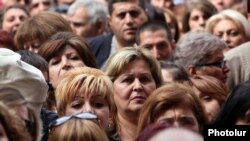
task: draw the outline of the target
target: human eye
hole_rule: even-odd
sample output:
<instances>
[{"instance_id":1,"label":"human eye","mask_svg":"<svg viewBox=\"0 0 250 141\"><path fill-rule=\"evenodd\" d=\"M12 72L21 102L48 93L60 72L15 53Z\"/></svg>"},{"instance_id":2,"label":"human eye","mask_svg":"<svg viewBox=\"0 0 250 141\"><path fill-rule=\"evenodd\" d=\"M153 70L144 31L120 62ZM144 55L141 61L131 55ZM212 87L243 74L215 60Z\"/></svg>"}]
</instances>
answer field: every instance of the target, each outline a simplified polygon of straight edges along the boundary
<instances>
[{"instance_id":1,"label":"human eye","mask_svg":"<svg viewBox=\"0 0 250 141\"><path fill-rule=\"evenodd\" d=\"M149 50L152 50L153 46L148 44L147 45L143 45L143 47Z\"/></svg>"},{"instance_id":2,"label":"human eye","mask_svg":"<svg viewBox=\"0 0 250 141\"><path fill-rule=\"evenodd\" d=\"M10 22L14 21L15 18L12 16L6 19L8 20L6 21Z\"/></svg>"},{"instance_id":3,"label":"human eye","mask_svg":"<svg viewBox=\"0 0 250 141\"><path fill-rule=\"evenodd\" d=\"M212 97L207 95L205 95L201 97L204 101L208 102L212 100Z\"/></svg>"},{"instance_id":4,"label":"human eye","mask_svg":"<svg viewBox=\"0 0 250 141\"><path fill-rule=\"evenodd\" d=\"M117 14L117 17L120 19L124 19L126 15L126 12L121 12Z\"/></svg>"},{"instance_id":5,"label":"human eye","mask_svg":"<svg viewBox=\"0 0 250 141\"><path fill-rule=\"evenodd\" d=\"M130 76L128 76L122 79L123 84L124 83L132 83L134 80L134 78Z\"/></svg>"},{"instance_id":6,"label":"human eye","mask_svg":"<svg viewBox=\"0 0 250 141\"><path fill-rule=\"evenodd\" d=\"M216 36L220 38L224 37L223 36L223 33L215 33Z\"/></svg>"},{"instance_id":7,"label":"human eye","mask_svg":"<svg viewBox=\"0 0 250 141\"><path fill-rule=\"evenodd\" d=\"M168 47L166 42L162 42L158 44L157 47L160 51L161 50L167 47Z\"/></svg>"},{"instance_id":8,"label":"human eye","mask_svg":"<svg viewBox=\"0 0 250 141\"><path fill-rule=\"evenodd\" d=\"M80 57L76 54L70 54L69 59L74 60L80 60Z\"/></svg>"},{"instance_id":9,"label":"human eye","mask_svg":"<svg viewBox=\"0 0 250 141\"><path fill-rule=\"evenodd\" d=\"M190 18L192 19L190 20L197 21L198 21L199 17L200 16L194 16Z\"/></svg>"},{"instance_id":10,"label":"human eye","mask_svg":"<svg viewBox=\"0 0 250 141\"><path fill-rule=\"evenodd\" d=\"M20 16L20 20L23 21L28 17L22 16Z\"/></svg>"},{"instance_id":11,"label":"human eye","mask_svg":"<svg viewBox=\"0 0 250 141\"><path fill-rule=\"evenodd\" d=\"M160 122L170 126L174 123L174 119L172 118L163 118L165 119L160 120Z\"/></svg>"},{"instance_id":12,"label":"human eye","mask_svg":"<svg viewBox=\"0 0 250 141\"><path fill-rule=\"evenodd\" d=\"M135 18L139 16L138 15L140 14L140 11L138 10L132 10L128 13L132 16L131 17Z\"/></svg>"},{"instance_id":13,"label":"human eye","mask_svg":"<svg viewBox=\"0 0 250 141\"><path fill-rule=\"evenodd\" d=\"M72 101L71 107L74 109L80 109L82 107L83 103L79 101L74 101L73 103Z\"/></svg>"},{"instance_id":14,"label":"human eye","mask_svg":"<svg viewBox=\"0 0 250 141\"><path fill-rule=\"evenodd\" d=\"M99 96L97 97L99 98L94 98L92 101L92 103L93 107L100 108L104 107L106 104L105 99Z\"/></svg>"},{"instance_id":15,"label":"human eye","mask_svg":"<svg viewBox=\"0 0 250 141\"><path fill-rule=\"evenodd\" d=\"M151 80L149 76L144 75L140 77L140 82L145 83L152 81Z\"/></svg>"},{"instance_id":16,"label":"human eye","mask_svg":"<svg viewBox=\"0 0 250 141\"><path fill-rule=\"evenodd\" d=\"M53 65L51 66L56 65L60 63L60 59L53 58L55 59L51 59L49 62L49 65Z\"/></svg>"},{"instance_id":17,"label":"human eye","mask_svg":"<svg viewBox=\"0 0 250 141\"><path fill-rule=\"evenodd\" d=\"M181 117L179 120L180 125L187 126L194 125L194 119L191 117Z\"/></svg>"},{"instance_id":18,"label":"human eye","mask_svg":"<svg viewBox=\"0 0 250 141\"><path fill-rule=\"evenodd\" d=\"M238 33L240 32L234 31L236 30L232 30L230 31L229 32L229 36L234 37L240 34Z\"/></svg>"}]
</instances>

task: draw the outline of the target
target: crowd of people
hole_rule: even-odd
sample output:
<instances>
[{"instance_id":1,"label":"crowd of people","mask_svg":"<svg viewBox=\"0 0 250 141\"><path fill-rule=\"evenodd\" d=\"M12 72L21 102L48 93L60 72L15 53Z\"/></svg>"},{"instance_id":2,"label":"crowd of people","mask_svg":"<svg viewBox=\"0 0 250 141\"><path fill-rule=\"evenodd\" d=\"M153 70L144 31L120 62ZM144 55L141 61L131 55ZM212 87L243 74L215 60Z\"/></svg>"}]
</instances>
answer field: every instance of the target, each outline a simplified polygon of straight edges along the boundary
<instances>
[{"instance_id":1,"label":"crowd of people","mask_svg":"<svg viewBox=\"0 0 250 141\"><path fill-rule=\"evenodd\" d=\"M7 141L150 141L178 141L204 141L203 131L206 125L225 126L250 124L250 100L248 94L250 94L250 2L242 0L99 0L9 0L0 2L0 140Z\"/></svg>"}]
</instances>

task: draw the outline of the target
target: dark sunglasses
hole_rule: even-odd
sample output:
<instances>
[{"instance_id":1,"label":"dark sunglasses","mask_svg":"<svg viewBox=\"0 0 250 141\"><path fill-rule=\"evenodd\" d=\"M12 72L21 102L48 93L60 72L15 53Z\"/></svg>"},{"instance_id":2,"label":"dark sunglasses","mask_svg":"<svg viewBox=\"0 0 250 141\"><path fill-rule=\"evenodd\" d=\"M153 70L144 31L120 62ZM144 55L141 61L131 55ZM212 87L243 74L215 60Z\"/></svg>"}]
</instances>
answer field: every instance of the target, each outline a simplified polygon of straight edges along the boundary
<instances>
[{"instance_id":1,"label":"dark sunglasses","mask_svg":"<svg viewBox=\"0 0 250 141\"><path fill-rule=\"evenodd\" d=\"M86 113L82 113L74 114L70 116L65 116L61 117L54 121L49 125L49 127L50 131L53 127L59 126L65 123L71 119L74 118L83 119L92 120L96 120L97 122L98 117L97 119L97 115L90 113L84 112Z\"/></svg>"},{"instance_id":2,"label":"dark sunglasses","mask_svg":"<svg viewBox=\"0 0 250 141\"><path fill-rule=\"evenodd\" d=\"M225 67L226 61L225 60L221 60L216 62L210 63L198 64L194 65L198 67L209 66L213 66L221 68Z\"/></svg>"}]
</instances>

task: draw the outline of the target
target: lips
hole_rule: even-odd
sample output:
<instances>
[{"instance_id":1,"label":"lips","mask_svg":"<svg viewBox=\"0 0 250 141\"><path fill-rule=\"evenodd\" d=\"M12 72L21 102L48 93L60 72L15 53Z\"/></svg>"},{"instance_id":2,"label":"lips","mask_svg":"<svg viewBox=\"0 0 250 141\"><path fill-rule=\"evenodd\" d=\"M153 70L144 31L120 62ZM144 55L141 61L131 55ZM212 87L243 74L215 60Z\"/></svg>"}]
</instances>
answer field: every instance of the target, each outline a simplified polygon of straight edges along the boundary
<instances>
[{"instance_id":1,"label":"lips","mask_svg":"<svg viewBox=\"0 0 250 141\"><path fill-rule=\"evenodd\" d=\"M137 29L138 28L126 28L124 31L124 32L135 33Z\"/></svg>"}]
</instances>

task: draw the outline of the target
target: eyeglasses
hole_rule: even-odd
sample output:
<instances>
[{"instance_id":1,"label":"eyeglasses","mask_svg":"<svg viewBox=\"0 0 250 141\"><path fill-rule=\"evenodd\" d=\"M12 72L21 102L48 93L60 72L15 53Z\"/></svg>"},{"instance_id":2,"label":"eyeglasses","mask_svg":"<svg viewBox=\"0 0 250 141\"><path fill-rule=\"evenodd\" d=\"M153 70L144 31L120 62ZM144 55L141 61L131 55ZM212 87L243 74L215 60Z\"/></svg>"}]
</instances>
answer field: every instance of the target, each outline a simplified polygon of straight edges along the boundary
<instances>
[{"instance_id":1,"label":"eyeglasses","mask_svg":"<svg viewBox=\"0 0 250 141\"><path fill-rule=\"evenodd\" d=\"M69 116L65 116L61 117L54 121L49 125L49 129L52 129L52 127L55 127L63 124L73 118L84 119L91 120L95 120L99 119L97 117L97 115L90 113L86 113L87 112L83 113L76 114Z\"/></svg>"},{"instance_id":2,"label":"eyeglasses","mask_svg":"<svg viewBox=\"0 0 250 141\"><path fill-rule=\"evenodd\" d=\"M197 67L209 66L213 66L221 68L225 67L226 61L225 60L221 60L216 62L210 63L200 64L196 64Z\"/></svg>"}]
</instances>

